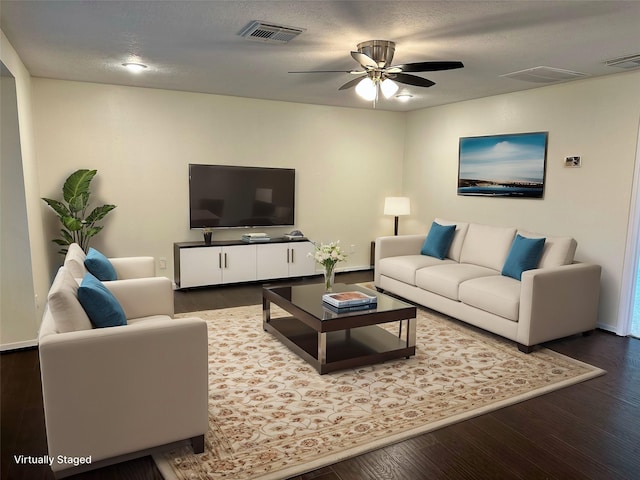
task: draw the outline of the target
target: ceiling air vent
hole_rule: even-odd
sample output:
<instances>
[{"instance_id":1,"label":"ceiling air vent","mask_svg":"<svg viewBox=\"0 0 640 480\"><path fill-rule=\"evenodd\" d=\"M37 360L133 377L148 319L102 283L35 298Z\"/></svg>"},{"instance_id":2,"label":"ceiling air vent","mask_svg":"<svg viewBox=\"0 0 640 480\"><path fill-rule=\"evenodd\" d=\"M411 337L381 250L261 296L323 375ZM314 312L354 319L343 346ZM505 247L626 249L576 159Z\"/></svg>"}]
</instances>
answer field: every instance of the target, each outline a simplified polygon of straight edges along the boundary
<instances>
[{"instance_id":1,"label":"ceiling air vent","mask_svg":"<svg viewBox=\"0 0 640 480\"><path fill-rule=\"evenodd\" d=\"M305 29L281 25L260 21L251 21L244 29L237 34L251 40L269 43L285 44L305 31Z\"/></svg>"},{"instance_id":2,"label":"ceiling air vent","mask_svg":"<svg viewBox=\"0 0 640 480\"><path fill-rule=\"evenodd\" d=\"M567 70L544 66L540 66L511 73L500 75L502 77L525 81L537 83L551 83L582 78L587 76L586 74Z\"/></svg>"},{"instance_id":3,"label":"ceiling air vent","mask_svg":"<svg viewBox=\"0 0 640 480\"><path fill-rule=\"evenodd\" d=\"M616 67L624 69L631 69L635 68L640 67L640 54L635 54L616 58L605 61L604 64L608 66Z\"/></svg>"}]
</instances>

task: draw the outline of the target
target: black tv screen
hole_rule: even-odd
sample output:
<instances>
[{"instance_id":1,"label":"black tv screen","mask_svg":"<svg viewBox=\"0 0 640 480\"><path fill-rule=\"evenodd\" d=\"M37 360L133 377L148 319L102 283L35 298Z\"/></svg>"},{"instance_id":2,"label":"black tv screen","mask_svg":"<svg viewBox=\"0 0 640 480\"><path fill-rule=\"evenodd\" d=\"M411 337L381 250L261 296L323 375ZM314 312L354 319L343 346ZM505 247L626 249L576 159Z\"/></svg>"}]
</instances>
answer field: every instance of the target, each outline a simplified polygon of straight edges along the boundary
<instances>
[{"instance_id":1,"label":"black tv screen","mask_svg":"<svg viewBox=\"0 0 640 480\"><path fill-rule=\"evenodd\" d=\"M294 226L295 186L295 169L216 165L189 164L189 172L190 228L217 228L275 226Z\"/></svg>"}]
</instances>

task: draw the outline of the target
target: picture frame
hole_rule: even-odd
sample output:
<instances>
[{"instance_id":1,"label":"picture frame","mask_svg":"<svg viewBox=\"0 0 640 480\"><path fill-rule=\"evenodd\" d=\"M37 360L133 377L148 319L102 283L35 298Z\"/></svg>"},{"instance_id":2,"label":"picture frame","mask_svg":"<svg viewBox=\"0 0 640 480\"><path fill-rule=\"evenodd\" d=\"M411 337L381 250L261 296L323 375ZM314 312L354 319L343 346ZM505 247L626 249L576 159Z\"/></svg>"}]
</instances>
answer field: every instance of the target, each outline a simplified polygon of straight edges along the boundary
<instances>
[{"instance_id":1,"label":"picture frame","mask_svg":"<svg viewBox=\"0 0 640 480\"><path fill-rule=\"evenodd\" d=\"M527 133L506 134L470 137L461 137L459 141L459 157L457 194L463 196L477 196L543 199L546 171L548 132L531 132Z\"/></svg>"}]
</instances>

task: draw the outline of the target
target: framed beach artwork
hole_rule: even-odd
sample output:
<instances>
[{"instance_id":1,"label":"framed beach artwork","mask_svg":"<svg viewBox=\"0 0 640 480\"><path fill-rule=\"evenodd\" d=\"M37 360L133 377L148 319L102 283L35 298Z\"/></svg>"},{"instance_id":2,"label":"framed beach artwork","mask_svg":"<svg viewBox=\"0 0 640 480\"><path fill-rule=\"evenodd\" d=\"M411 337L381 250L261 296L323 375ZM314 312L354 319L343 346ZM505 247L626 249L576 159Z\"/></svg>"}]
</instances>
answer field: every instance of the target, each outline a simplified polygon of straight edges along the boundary
<instances>
[{"instance_id":1,"label":"framed beach artwork","mask_svg":"<svg viewBox=\"0 0 640 480\"><path fill-rule=\"evenodd\" d=\"M509 134L473 137L461 137L459 143L458 195L513 197L518 198L543 198L547 150L548 132Z\"/></svg>"}]
</instances>

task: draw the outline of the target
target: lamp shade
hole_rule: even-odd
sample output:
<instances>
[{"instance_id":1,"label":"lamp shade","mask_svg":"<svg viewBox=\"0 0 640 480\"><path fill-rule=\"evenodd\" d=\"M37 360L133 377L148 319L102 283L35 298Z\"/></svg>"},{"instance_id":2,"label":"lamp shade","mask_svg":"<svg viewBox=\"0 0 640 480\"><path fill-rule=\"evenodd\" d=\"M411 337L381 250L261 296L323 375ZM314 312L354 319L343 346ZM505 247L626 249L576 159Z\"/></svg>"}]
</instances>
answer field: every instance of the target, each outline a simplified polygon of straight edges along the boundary
<instances>
[{"instance_id":1,"label":"lamp shade","mask_svg":"<svg viewBox=\"0 0 640 480\"><path fill-rule=\"evenodd\" d=\"M384 213L385 215L402 216L410 214L410 199L407 197L385 197Z\"/></svg>"},{"instance_id":2,"label":"lamp shade","mask_svg":"<svg viewBox=\"0 0 640 480\"><path fill-rule=\"evenodd\" d=\"M388 78L381 82L380 87L383 94L386 99L387 97L387 99L391 97L397 92L399 88L397 84L393 81Z\"/></svg>"},{"instance_id":3,"label":"lamp shade","mask_svg":"<svg viewBox=\"0 0 640 480\"><path fill-rule=\"evenodd\" d=\"M356 85L356 93L362 98L366 100L371 101L375 99L377 95L377 85L368 77L366 77Z\"/></svg>"}]
</instances>

